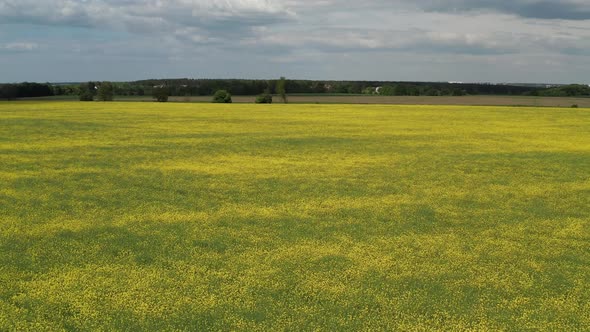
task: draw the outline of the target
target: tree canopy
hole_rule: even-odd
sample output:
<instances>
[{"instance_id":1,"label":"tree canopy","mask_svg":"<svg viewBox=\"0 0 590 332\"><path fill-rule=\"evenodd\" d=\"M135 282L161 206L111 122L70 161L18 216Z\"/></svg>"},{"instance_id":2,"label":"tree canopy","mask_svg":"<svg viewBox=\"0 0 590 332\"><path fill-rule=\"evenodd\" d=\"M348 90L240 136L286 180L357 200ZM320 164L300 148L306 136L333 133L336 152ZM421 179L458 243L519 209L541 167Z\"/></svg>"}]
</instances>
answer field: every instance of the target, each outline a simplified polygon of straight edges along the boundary
<instances>
[{"instance_id":1,"label":"tree canopy","mask_svg":"<svg viewBox=\"0 0 590 332\"><path fill-rule=\"evenodd\" d=\"M99 86L97 92L97 97L99 101L112 101L114 97L114 88L112 83L110 82L102 82Z\"/></svg>"},{"instance_id":2,"label":"tree canopy","mask_svg":"<svg viewBox=\"0 0 590 332\"><path fill-rule=\"evenodd\" d=\"M152 94L153 98L158 102L167 102L169 98L169 91L168 87L164 86L153 87Z\"/></svg>"},{"instance_id":3,"label":"tree canopy","mask_svg":"<svg viewBox=\"0 0 590 332\"><path fill-rule=\"evenodd\" d=\"M78 91L79 100L82 101L93 101L94 99L96 88L95 84L93 82L90 82L86 83L80 84Z\"/></svg>"},{"instance_id":4,"label":"tree canopy","mask_svg":"<svg viewBox=\"0 0 590 332\"><path fill-rule=\"evenodd\" d=\"M286 81L285 77L281 77L277 83L276 91L277 93L280 97L283 103L287 103L288 102L286 92Z\"/></svg>"},{"instance_id":5,"label":"tree canopy","mask_svg":"<svg viewBox=\"0 0 590 332\"><path fill-rule=\"evenodd\" d=\"M228 91L224 90L219 90L214 94L213 99L213 103L232 103L232 100L231 95Z\"/></svg>"}]
</instances>

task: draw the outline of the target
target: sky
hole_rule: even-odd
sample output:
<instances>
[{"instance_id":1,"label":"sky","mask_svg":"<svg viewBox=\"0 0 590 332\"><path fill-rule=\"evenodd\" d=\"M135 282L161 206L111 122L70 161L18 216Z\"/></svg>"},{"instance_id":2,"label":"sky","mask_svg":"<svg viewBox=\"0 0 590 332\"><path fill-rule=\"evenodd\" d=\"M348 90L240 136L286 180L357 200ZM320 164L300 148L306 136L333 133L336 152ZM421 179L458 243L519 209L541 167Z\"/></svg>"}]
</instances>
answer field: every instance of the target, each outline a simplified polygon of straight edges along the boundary
<instances>
[{"instance_id":1,"label":"sky","mask_svg":"<svg viewBox=\"0 0 590 332\"><path fill-rule=\"evenodd\" d=\"M72 82L94 80L126 81L153 78L237 78L268 79L283 76L294 79L493 82L590 83L590 0L584 0L241 0L0 0L0 82Z\"/></svg>"}]
</instances>

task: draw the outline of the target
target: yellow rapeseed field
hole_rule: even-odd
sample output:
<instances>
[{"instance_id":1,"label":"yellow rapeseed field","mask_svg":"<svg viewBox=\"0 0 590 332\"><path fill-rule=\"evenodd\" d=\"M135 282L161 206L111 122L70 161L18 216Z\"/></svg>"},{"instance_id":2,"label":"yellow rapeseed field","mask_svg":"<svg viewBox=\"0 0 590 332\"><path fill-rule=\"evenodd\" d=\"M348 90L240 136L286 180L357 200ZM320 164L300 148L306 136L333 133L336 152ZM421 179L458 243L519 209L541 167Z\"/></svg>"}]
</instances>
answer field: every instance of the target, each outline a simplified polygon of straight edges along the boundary
<instances>
[{"instance_id":1,"label":"yellow rapeseed field","mask_svg":"<svg viewBox=\"0 0 590 332\"><path fill-rule=\"evenodd\" d=\"M242 105L44 102L1 102L0 107L0 331L118 330L137 331L229 330L233 331L438 330L461 331L577 331L590 330L590 109L434 106L324 105Z\"/></svg>"}]
</instances>

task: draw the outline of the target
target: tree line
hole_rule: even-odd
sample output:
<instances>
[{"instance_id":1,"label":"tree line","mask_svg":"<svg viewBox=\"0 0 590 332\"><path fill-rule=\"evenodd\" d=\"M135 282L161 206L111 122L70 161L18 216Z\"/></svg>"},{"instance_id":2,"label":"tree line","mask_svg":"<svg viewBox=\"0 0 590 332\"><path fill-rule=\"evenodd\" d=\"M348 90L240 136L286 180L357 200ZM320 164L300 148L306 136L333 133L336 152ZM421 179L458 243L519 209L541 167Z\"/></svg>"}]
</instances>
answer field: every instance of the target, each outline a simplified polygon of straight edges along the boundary
<instances>
[{"instance_id":1,"label":"tree line","mask_svg":"<svg viewBox=\"0 0 590 332\"><path fill-rule=\"evenodd\" d=\"M43 84L41 83L35 83L23 82L25 83L13 84L0 84L0 99L7 99L7 100L20 98L35 97L40 97L51 96L55 94L52 85L48 83Z\"/></svg>"},{"instance_id":2,"label":"tree line","mask_svg":"<svg viewBox=\"0 0 590 332\"><path fill-rule=\"evenodd\" d=\"M224 90L233 95L277 95L286 100L286 94L355 94L397 96L502 95L557 96L590 96L590 87L583 85L570 85L546 88L534 86L499 85L491 84L457 84L440 82L395 82L373 81L331 81L289 80L282 78L277 80L214 79L182 79L146 80L131 82L90 82L79 84L24 83L12 84L0 84L0 99L12 99L32 97L59 96L78 96L82 99L96 98L102 100L111 96L154 96L163 91L170 96L213 96L217 91ZM101 96L99 92L102 86L104 87Z\"/></svg>"}]
</instances>

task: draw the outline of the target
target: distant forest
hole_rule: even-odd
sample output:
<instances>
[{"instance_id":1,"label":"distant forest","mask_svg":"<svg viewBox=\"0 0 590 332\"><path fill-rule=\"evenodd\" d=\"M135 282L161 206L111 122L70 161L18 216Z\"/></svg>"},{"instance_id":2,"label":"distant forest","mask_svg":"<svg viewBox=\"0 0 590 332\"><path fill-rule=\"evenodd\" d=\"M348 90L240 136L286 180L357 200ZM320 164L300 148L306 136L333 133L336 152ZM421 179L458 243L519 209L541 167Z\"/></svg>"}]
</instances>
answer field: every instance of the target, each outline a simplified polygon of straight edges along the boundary
<instances>
[{"instance_id":1,"label":"distant forest","mask_svg":"<svg viewBox=\"0 0 590 332\"><path fill-rule=\"evenodd\" d=\"M567 85L547 88L536 86L494 84L473 84L426 82L344 81L286 80L286 93L291 94L355 94L397 96L436 96L489 95L565 96L590 96L590 87L586 85ZM114 95L123 96L151 96L155 89L166 87L170 96L210 96L219 90L226 90L233 95L257 95L267 93L276 94L277 80L212 79L156 79L131 82L113 82ZM0 99L12 99L36 97L79 95L81 90L89 86L99 87L102 83L96 82L59 84L43 83L25 83L15 84L0 84Z\"/></svg>"}]
</instances>

